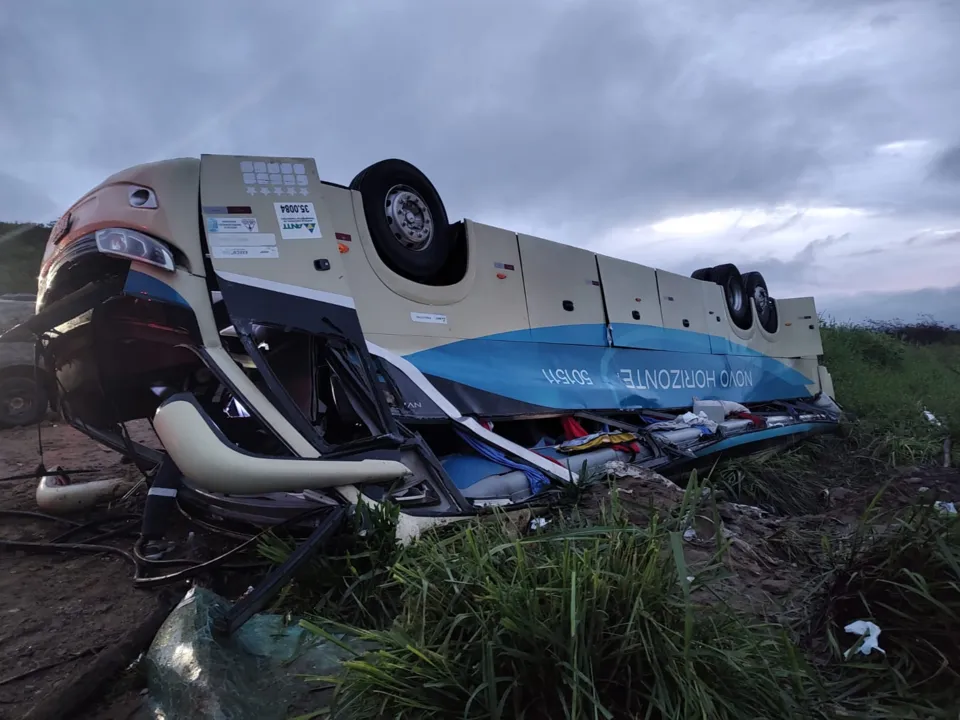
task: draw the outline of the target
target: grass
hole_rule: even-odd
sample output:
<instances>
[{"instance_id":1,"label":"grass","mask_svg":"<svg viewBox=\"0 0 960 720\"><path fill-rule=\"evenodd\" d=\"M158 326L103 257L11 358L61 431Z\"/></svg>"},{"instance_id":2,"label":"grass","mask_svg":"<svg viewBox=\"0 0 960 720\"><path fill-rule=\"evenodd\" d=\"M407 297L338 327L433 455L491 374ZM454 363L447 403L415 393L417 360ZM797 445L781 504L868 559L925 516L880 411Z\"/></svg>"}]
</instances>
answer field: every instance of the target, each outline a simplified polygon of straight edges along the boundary
<instances>
[{"instance_id":1,"label":"grass","mask_svg":"<svg viewBox=\"0 0 960 720\"><path fill-rule=\"evenodd\" d=\"M811 636L824 637L834 658L840 659L851 638L842 629L850 619L868 619L881 627L880 645L885 652L838 664L834 671L837 680L865 704L893 709L922 708L927 712L955 707L960 685L960 522L929 507L911 510L905 517L894 519L891 531L857 538L857 542L839 552L825 587L820 591Z\"/></svg>"},{"instance_id":2,"label":"grass","mask_svg":"<svg viewBox=\"0 0 960 720\"><path fill-rule=\"evenodd\" d=\"M842 405L856 417L838 436L716 466L705 482L726 499L763 507L781 519L764 546L803 579L804 588L764 620L731 602L720 588L731 580L731 540L692 560L682 536L684 520L701 501L699 482L692 482L679 508L647 512L642 527L615 500L590 522L586 513L557 518L544 530L519 533L500 516L428 536L403 549L391 541L390 516L372 522L378 529L318 563L287 592L284 603L312 616L305 624L322 638L344 630L366 642L334 679L336 698L330 713L338 718L670 718L955 718L960 698L960 527L957 518L902 500L919 493L919 485L905 486L900 470L942 464L944 440L960 427L960 330L928 325L825 326L824 351ZM871 620L881 627L880 653L845 655L858 639L843 628L854 620ZM279 560L291 548L274 539L264 551ZM850 492L858 502L827 506L825 489L831 499ZM929 423L922 410L930 410L942 424ZM950 487L960 493L960 473Z\"/></svg>"},{"instance_id":3,"label":"grass","mask_svg":"<svg viewBox=\"0 0 960 720\"><path fill-rule=\"evenodd\" d=\"M719 465L713 478L716 486L739 501L789 515L820 512L822 491L836 486L859 487L873 483L892 469L943 462L944 439L960 440L960 330L927 320L913 325L893 323L871 323L861 326L824 323L822 333L825 362L833 377L836 395L855 421L847 424L839 436L821 437L785 451L763 453ZM940 424L930 423L923 410L931 412Z\"/></svg>"},{"instance_id":4,"label":"grass","mask_svg":"<svg viewBox=\"0 0 960 720\"><path fill-rule=\"evenodd\" d=\"M691 599L721 570L712 562L691 576L685 562L680 534L655 520L646 528L636 528L611 512L600 527L561 526L549 533L511 540L500 522L480 522L448 538L426 540L394 567L394 579L402 589L403 610L387 631L351 630L377 649L345 662L335 710L347 717L438 718L668 718L811 717L815 682L782 630L731 612L724 606ZM319 625L310 625L318 634L326 634Z\"/></svg>"},{"instance_id":5,"label":"grass","mask_svg":"<svg viewBox=\"0 0 960 720\"><path fill-rule=\"evenodd\" d=\"M903 337L925 336L910 326L897 327L886 325L884 333L868 327L827 326L822 331L825 356L834 379L836 394L858 417L856 450L894 465L912 465L937 459L941 452L945 428L960 429L960 330L938 326L949 341L925 346L915 340L908 342ZM929 410L943 425L932 424L924 415L923 410ZM924 325L923 330L933 331Z\"/></svg>"}]
</instances>

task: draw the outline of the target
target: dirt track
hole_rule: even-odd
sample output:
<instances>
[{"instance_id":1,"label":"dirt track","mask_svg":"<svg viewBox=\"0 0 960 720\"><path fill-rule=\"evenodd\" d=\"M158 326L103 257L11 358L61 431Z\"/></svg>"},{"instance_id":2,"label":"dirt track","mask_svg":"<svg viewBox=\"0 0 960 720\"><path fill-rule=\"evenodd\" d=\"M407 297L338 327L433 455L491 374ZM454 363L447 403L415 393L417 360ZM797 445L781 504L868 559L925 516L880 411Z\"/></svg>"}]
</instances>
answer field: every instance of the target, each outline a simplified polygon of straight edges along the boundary
<instances>
[{"instance_id":1,"label":"dirt track","mask_svg":"<svg viewBox=\"0 0 960 720\"><path fill-rule=\"evenodd\" d=\"M130 581L134 569L121 557L11 553L0 553L0 718L15 720L88 661L94 652L117 641L134 621L153 606L152 592L134 589ZM99 468L99 472L81 477L137 477L135 468L120 463L120 456L94 443L69 427L47 423L42 427L46 467ZM0 478L34 470L39 460L36 428L0 431ZM0 515L0 538L11 540L50 540L69 526L47 521ZM104 702L88 710L80 719L121 720L132 717L140 701L139 689L118 689ZM0 483L0 510L36 510L36 480ZM129 541L120 540L117 547L129 546ZM21 679L10 679L31 672Z\"/></svg>"}]
</instances>

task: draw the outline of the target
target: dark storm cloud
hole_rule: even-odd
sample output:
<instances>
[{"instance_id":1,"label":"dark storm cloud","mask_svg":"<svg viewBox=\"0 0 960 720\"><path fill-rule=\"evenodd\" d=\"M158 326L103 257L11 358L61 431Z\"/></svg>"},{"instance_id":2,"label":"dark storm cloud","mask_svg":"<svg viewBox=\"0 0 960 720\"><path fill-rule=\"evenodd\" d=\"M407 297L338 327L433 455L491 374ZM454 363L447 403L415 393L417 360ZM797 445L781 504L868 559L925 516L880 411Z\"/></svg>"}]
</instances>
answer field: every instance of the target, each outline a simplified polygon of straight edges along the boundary
<instances>
[{"instance_id":1,"label":"dark storm cloud","mask_svg":"<svg viewBox=\"0 0 960 720\"><path fill-rule=\"evenodd\" d=\"M960 144L947 149L938 156L933 164L932 170L935 177L952 182L960 183Z\"/></svg>"},{"instance_id":2,"label":"dark storm cloud","mask_svg":"<svg viewBox=\"0 0 960 720\"><path fill-rule=\"evenodd\" d=\"M917 129L906 84L919 72L940 90L935 72L953 66L951 56L925 70L905 61L901 43L918 40L912 33L936 29L936 5L781 3L769 10L753 2L618 2L613 0L458 3L435 1L332 3L207 0L201 3L58 2L36 0L7 5L0 44L0 146L8 157L45 159L109 171L165 153L190 154L201 152L299 153L317 157L323 175L344 182L370 161L401 156L421 165L435 180L456 215L490 211L522 214L537 222L613 226L711 206L758 205L816 197L833 175L832 165ZM875 53L856 48L857 38L885 15L898 19L872 31L896 35ZM929 39L917 52L917 62L929 62ZM849 59L842 31L852 32ZM941 82L953 102L958 88Z\"/></svg>"},{"instance_id":3,"label":"dark storm cloud","mask_svg":"<svg viewBox=\"0 0 960 720\"><path fill-rule=\"evenodd\" d=\"M480 3L443 0L168 0L149 4L118 0L5 0L0 12L0 219L47 219L48 197L60 210L104 176L133 163L204 152L315 156L323 178L346 183L364 166L387 157L402 157L420 166L434 180L452 216L520 226L567 242L601 249L605 237L630 259L658 263L648 225L666 217L734 208L796 207L798 213L731 236L669 240L689 257L724 250L701 265L725 261L740 251L747 269L761 264L770 281L828 291L838 273L820 273L828 239L851 235L850 253L869 262L875 247L896 245L925 254L943 273L943 230L907 247L902 240L927 228L960 227L960 168L956 119L960 113L960 3L935 0L778 0L486 0ZM803 208L834 206L868 211L821 222L807 237ZM928 279L914 262L917 284Z\"/></svg>"},{"instance_id":4,"label":"dark storm cloud","mask_svg":"<svg viewBox=\"0 0 960 720\"><path fill-rule=\"evenodd\" d=\"M761 272L771 291L781 285L795 286L800 283L815 287L819 283L817 275L823 250L849 242L851 238L849 232L839 236L828 236L810 241L791 256L785 259L775 258L767 258L751 261L749 269ZM709 267L740 258L731 258L729 249L724 248L709 254L702 254L685 262L683 269L679 267L672 269L682 272L687 267Z\"/></svg>"}]
</instances>

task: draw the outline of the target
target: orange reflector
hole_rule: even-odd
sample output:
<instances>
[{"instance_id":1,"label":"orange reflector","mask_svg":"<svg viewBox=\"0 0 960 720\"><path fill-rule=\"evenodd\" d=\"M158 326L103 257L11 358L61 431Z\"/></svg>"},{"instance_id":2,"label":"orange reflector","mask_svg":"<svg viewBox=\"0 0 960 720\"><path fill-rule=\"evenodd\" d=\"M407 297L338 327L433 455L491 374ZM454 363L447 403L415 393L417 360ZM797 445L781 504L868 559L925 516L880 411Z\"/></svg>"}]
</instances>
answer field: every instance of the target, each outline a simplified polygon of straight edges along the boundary
<instances>
[{"instance_id":1,"label":"orange reflector","mask_svg":"<svg viewBox=\"0 0 960 720\"><path fill-rule=\"evenodd\" d=\"M349 252L349 247L343 243L338 243L338 249L340 254L344 254Z\"/></svg>"},{"instance_id":2,"label":"orange reflector","mask_svg":"<svg viewBox=\"0 0 960 720\"><path fill-rule=\"evenodd\" d=\"M497 273L497 278L502 280L507 278L507 275L503 273Z\"/></svg>"}]
</instances>

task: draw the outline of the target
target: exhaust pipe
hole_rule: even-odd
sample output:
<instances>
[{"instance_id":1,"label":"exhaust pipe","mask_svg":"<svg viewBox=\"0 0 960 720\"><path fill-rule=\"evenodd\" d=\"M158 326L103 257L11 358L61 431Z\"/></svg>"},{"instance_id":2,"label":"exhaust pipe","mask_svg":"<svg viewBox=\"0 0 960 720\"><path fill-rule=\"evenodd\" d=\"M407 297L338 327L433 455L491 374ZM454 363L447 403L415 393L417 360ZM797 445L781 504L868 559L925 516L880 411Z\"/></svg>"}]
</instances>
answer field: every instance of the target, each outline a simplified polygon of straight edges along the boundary
<instances>
[{"instance_id":1,"label":"exhaust pipe","mask_svg":"<svg viewBox=\"0 0 960 720\"><path fill-rule=\"evenodd\" d=\"M155 430L166 450L189 484L206 491L227 494L246 495L276 492L298 492L308 489L322 489L373 482L384 482L403 478L411 473L403 463L392 460L366 459L353 461L304 458L277 458L255 455L232 446L190 394L180 393L170 397L157 410L154 419Z\"/></svg>"}]
</instances>

